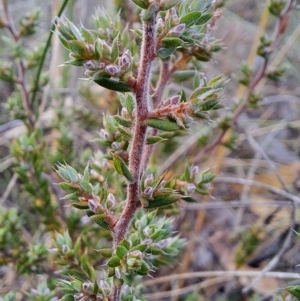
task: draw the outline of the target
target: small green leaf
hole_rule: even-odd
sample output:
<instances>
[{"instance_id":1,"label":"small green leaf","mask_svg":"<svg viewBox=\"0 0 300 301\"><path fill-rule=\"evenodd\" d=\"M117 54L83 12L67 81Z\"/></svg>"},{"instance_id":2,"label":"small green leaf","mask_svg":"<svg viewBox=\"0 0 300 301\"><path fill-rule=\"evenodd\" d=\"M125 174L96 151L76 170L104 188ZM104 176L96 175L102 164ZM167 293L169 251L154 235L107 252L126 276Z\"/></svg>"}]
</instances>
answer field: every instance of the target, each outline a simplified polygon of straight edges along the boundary
<instances>
[{"instance_id":1,"label":"small green leaf","mask_svg":"<svg viewBox=\"0 0 300 301\"><path fill-rule=\"evenodd\" d=\"M210 14L207 14L203 15L199 18L195 24L198 25L203 25L209 21L212 17L214 15Z\"/></svg>"},{"instance_id":2,"label":"small green leaf","mask_svg":"<svg viewBox=\"0 0 300 301\"><path fill-rule=\"evenodd\" d=\"M300 298L300 286L298 285L296 286L288 286L285 288L286 290L297 298Z\"/></svg>"},{"instance_id":3,"label":"small green leaf","mask_svg":"<svg viewBox=\"0 0 300 301\"><path fill-rule=\"evenodd\" d=\"M84 43L80 42L76 40L72 40L74 41L69 41L69 49L79 58L85 58L86 54L86 49Z\"/></svg>"},{"instance_id":4,"label":"small green leaf","mask_svg":"<svg viewBox=\"0 0 300 301\"><path fill-rule=\"evenodd\" d=\"M88 209L89 207L87 203L83 202L73 202L75 203L71 203L70 205L77 209L84 210Z\"/></svg>"},{"instance_id":5,"label":"small green leaf","mask_svg":"<svg viewBox=\"0 0 300 301\"><path fill-rule=\"evenodd\" d=\"M119 245L123 246L128 250L130 250L131 244L130 246L130 242L126 239L123 239Z\"/></svg>"},{"instance_id":6,"label":"small green leaf","mask_svg":"<svg viewBox=\"0 0 300 301\"><path fill-rule=\"evenodd\" d=\"M181 82L187 80L191 78L195 75L196 71L190 70L185 70L183 71L176 71L172 76L172 80L175 82Z\"/></svg>"},{"instance_id":7,"label":"small green leaf","mask_svg":"<svg viewBox=\"0 0 300 301\"><path fill-rule=\"evenodd\" d=\"M113 161L116 171L120 174L125 176L129 181L133 181L133 176L130 172L126 164L122 159L122 158L115 154L116 153L111 153L112 157L113 157Z\"/></svg>"},{"instance_id":8,"label":"small green leaf","mask_svg":"<svg viewBox=\"0 0 300 301\"><path fill-rule=\"evenodd\" d=\"M131 120L119 115L115 115L114 118L119 124L125 127L130 128L131 126Z\"/></svg>"},{"instance_id":9,"label":"small green leaf","mask_svg":"<svg viewBox=\"0 0 300 301\"><path fill-rule=\"evenodd\" d=\"M165 194L161 193L160 195L155 196L152 200L148 200L148 205L144 208L150 209L157 208L170 205L171 204L177 201L182 198L182 195L181 195L177 193L169 194Z\"/></svg>"},{"instance_id":10,"label":"small green leaf","mask_svg":"<svg viewBox=\"0 0 300 301\"><path fill-rule=\"evenodd\" d=\"M94 43L94 38L91 32L91 31L88 30L82 26L80 29L80 32L86 43L87 42L89 44L93 45Z\"/></svg>"},{"instance_id":11,"label":"small green leaf","mask_svg":"<svg viewBox=\"0 0 300 301\"><path fill-rule=\"evenodd\" d=\"M118 245L116 249L116 255L117 255L119 259L123 259L124 257L128 252L128 251L124 246Z\"/></svg>"},{"instance_id":12,"label":"small green leaf","mask_svg":"<svg viewBox=\"0 0 300 301\"><path fill-rule=\"evenodd\" d=\"M112 43L111 50L111 62L115 62L115 61L119 56L119 33L114 39Z\"/></svg>"},{"instance_id":13,"label":"small green leaf","mask_svg":"<svg viewBox=\"0 0 300 301\"><path fill-rule=\"evenodd\" d=\"M135 272L137 272L137 274L141 275L145 276L143 275L148 275L149 270L150 268L148 264L144 261L143 261L141 266L139 270Z\"/></svg>"},{"instance_id":14,"label":"small green leaf","mask_svg":"<svg viewBox=\"0 0 300 301\"><path fill-rule=\"evenodd\" d=\"M184 41L177 37L166 37L162 39L162 44L164 48L171 48L176 47L176 48L183 45L184 43Z\"/></svg>"},{"instance_id":15,"label":"small green leaf","mask_svg":"<svg viewBox=\"0 0 300 301\"><path fill-rule=\"evenodd\" d=\"M165 139L159 136L149 136L148 138L147 136L146 143L148 145L149 145L165 141L168 139Z\"/></svg>"},{"instance_id":16,"label":"small green leaf","mask_svg":"<svg viewBox=\"0 0 300 301\"><path fill-rule=\"evenodd\" d=\"M89 164L85 167L84 172L83 179L85 182L89 182L90 181L89 168Z\"/></svg>"},{"instance_id":17,"label":"small green leaf","mask_svg":"<svg viewBox=\"0 0 300 301\"><path fill-rule=\"evenodd\" d=\"M121 92L128 92L132 91L132 88L126 83L125 82L116 80L110 79L106 77L100 77L96 79L93 79L94 82L101 86L106 88L110 90Z\"/></svg>"},{"instance_id":18,"label":"small green leaf","mask_svg":"<svg viewBox=\"0 0 300 301\"><path fill-rule=\"evenodd\" d=\"M79 195L76 193L71 193L66 195L65 195L64 199L72 200L77 201L80 196L81 195Z\"/></svg>"},{"instance_id":19,"label":"small green leaf","mask_svg":"<svg viewBox=\"0 0 300 301\"><path fill-rule=\"evenodd\" d=\"M95 222L97 224L101 227L107 230L111 229L110 228L106 221L106 215L104 214L96 214L94 215L93 215L89 217L91 221Z\"/></svg>"},{"instance_id":20,"label":"small green leaf","mask_svg":"<svg viewBox=\"0 0 300 301\"><path fill-rule=\"evenodd\" d=\"M177 121L171 121L162 119L158 119L152 118L153 119L149 119L145 120L145 124L148 126L161 130L166 131L174 131L182 129L176 122Z\"/></svg>"},{"instance_id":21,"label":"small green leaf","mask_svg":"<svg viewBox=\"0 0 300 301\"><path fill-rule=\"evenodd\" d=\"M73 184L65 182L62 182L58 184L63 191L70 193L76 192L80 189L77 188L79 187L73 186Z\"/></svg>"},{"instance_id":22,"label":"small green leaf","mask_svg":"<svg viewBox=\"0 0 300 301\"><path fill-rule=\"evenodd\" d=\"M124 276L122 277L125 283L129 286L131 286L134 280L134 275L135 277L134 271L130 272L130 273L126 275L122 275Z\"/></svg>"},{"instance_id":23,"label":"small green leaf","mask_svg":"<svg viewBox=\"0 0 300 301\"><path fill-rule=\"evenodd\" d=\"M92 193L92 188L90 184L83 179L80 179L79 182L79 184L82 190L88 193Z\"/></svg>"},{"instance_id":24,"label":"small green leaf","mask_svg":"<svg viewBox=\"0 0 300 301\"><path fill-rule=\"evenodd\" d=\"M59 39L62 45L68 50L70 49L68 40L62 35L59 33L57 33Z\"/></svg>"},{"instance_id":25,"label":"small green leaf","mask_svg":"<svg viewBox=\"0 0 300 301\"><path fill-rule=\"evenodd\" d=\"M187 202L192 203L197 202L197 200L189 196L182 196L182 199Z\"/></svg>"},{"instance_id":26,"label":"small green leaf","mask_svg":"<svg viewBox=\"0 0 300 301\"><path fill-rule=\"evenodd\" d=\"M121 127L117 127L117 128L121 135L124 140L129 141L131 140L132 136L132 135L129 129Z\"/></svg>"},{"instance_id":27,"label":"small green leaf","mask_svg":"<svg viewBox=\"0 0 300 301\"><path fill-rule=\"evenodd\" d=\"M113 250L109 248L106 248L97 250L103 257L107 258L111 258L112 256Z\"/></svg>"},{"instance_id":28,"label":"small green leaf","mask_svg":"<svg viewBox=\"0 0 300 301\"><path fill-rule=\"evenodd\" d=\"M176 47L172 47L170 48L160 48L157 52L157 56L162 59L166 59L167 58L176 51Z\"/></svg>"},{"instance_id":29,"label":"small green leaf","mask_svg":"<svg viewBox=\"0 0 300 301\"><path fill-rule=\"evenodd\" d=\"M111 257L107 263L107 266L111 268L115 268L120 266L120 258L116 256L112 256L114 257Z\"/></svg>"},{"instance_id":30,"label":"small green leaf","mask_svg":"<svg viewBox=\"0 0 300 301\"><path fill-rule=\"evenodd\" d=\"M136 5L143 9L147 9L149 5L149 2L146 0L132 0Z\"/></svg>"},{"instance_id":31,"label":"small green leaf","mask_svg":"<svg viewBox=\"0 0 300 301\"><path fill-rule=\"evenodd\" d=\"M182 1L180 0L164 0L162 1L161 2L160 7L160 11L164 11L168 10L176 5Z\"/></svg>"},{"instance_id":32,"label":"small green leaf","mask_svg":"<svg viewBox=\"0 0 300 301\"><path fill-rule=\"evenodd\" d=\"M191 26L196 24L201 18L201 14L202 15L200 11L193 11L180 18L180 23L185 23L187 27L191 27Z\"/></svg>"}]
</instances>

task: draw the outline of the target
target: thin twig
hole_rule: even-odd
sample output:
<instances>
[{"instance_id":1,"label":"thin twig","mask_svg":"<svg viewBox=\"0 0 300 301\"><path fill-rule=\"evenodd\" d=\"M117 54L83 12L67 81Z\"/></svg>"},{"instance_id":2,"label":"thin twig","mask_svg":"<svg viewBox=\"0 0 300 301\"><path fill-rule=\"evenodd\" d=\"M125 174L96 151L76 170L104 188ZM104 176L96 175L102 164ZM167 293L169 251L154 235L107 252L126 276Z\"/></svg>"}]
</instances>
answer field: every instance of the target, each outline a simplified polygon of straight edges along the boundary
<instances>
[{"instance_id":1,"label":"thin twig","mask_svg":"<svg viewBox=\"0 0 300 301\"><path fill-rule=\"evenodd\" d=\"M260 271L234 270L225 270L223 271L207 271L193 272L177 274L173 274L149 280L143 282L143 286L150 286L169 281L177 280L182 279L193 279L197 278L216 277L222 276L239 277L255 277L261 273ZM289 273L277 271L278 272L268 272L263 276L266 277L276 278L283 279L300 279L299 273Z\"/></svg>"},{"instance_id":2,"label":"thin twig","mask_svg":"<svg viewBox=\"0 0 300 301\"><path fill-rule=\"evenodd\" d=\"M280 189L273 186L258 182L250 180L240 178L228 177L216 177L213 181L213 182L220 183L228 183L244 185L249 185L255 187L261 188L286 198L294 202L298 205L300 205L300 198L295 195L292 194Z\"/></svg>"}]
</instances>

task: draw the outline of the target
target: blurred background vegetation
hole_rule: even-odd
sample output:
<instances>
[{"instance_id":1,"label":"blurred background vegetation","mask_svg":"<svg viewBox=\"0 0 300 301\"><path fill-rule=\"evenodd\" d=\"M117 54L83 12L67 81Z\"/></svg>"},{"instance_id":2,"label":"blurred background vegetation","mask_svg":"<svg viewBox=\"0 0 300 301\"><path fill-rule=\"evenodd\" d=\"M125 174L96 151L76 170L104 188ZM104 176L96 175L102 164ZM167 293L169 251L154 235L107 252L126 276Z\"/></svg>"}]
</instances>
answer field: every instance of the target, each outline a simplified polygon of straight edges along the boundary
<instances>
[{"instance_id":1,"label":"blurred background vegetation","mask_svg":"<svg viewBox=\"0 0 300 301\"><path fill-rule=\"evenodd\" d=\"M281 288L294 279L300 262L299 242L296 235L288 236L290 229L299 230L299 212L284 193L272 193L264 184L298 197L300 188L300 54L300 12L296 9L291 15L286 31L277 44L270 65L275 68L280 64L287 70L281 82L266 80L258 86L261 99L258 104L239 117L234 142L229 147L219 146L205 159L198 157L201 169L212 168L215 174L220 175L212 185L209 196L198 197L199 203L184 205L176 217L176 229L188 240L179 264L173 266L172 270L162 269L153 274L154 279L145 279L143 292L155 300L290 300L291 296ZM53 297L47 289L55 287L56 265L47 250L53 248L54 230L60 232L67 227L74 242L79 235L86 221L78 212L64 206L61 193L56 185L58 179L53 170L54 163L65 161L82 170L91 155L99 150L99 145L93 141L102 125L103 112L115 113L118 109L115 93L79 80L83 75L83 71L76 67L58 68L68 57L54 35L43 72L46 79L43 93L38 93L40 118L37 128L42 129L43 142L37 145L42 138L36 136L17 145L16 139L26 132L26 127L14 114L18 108L6 104L14 89L12 84L0 82L0 223L0 297L11 291L16 291L16 300L48 300ZM223 115L243 96L244 90L239 84L241 64L247 61L256 71L263 62L254 55L258 39L262 32L272 33L275 21L266 9L266 1L252 0L227 0L220 19L211 33L224 42L225 49L216 55L213 62L202 65L201 72L209 79L221 73L230 80L225 86ZM168 156L161 159L154 159L155 164L161 165L161 170L180 171L182 160L188 161L192 157L196 159L204 139L216 135L207 124L200 124L197 130L160 150ZM48 36L51 23L59 9L62 1L8 1L15 22L33 9L40 9L40 19L36 34L27 38L22 46L23 50L43 46ZM90 18L96 6L103 5L111 12L115 11L114 2L100 1L70 0L64 14L76 24L82 23L89 28L92 24ZM26 144L29 151L34 150L36 160L44 160L44 170L34 172L39 178L35 187L24 187L22 176L25 166L19 163L26 162ZM251 281L250 272L258 273L283 250L280 258L271 269L281 273L263 278L254 285L246 298L241 292ZM96 228L90 226L89 235L84 238L85 246L94 248L100 245ZM0 56L2 60L11 60L11 54L5 43L1 41ZM242 271L238 278L225 273L216 276L213 271L236 270ZM188 273L186 279L179 280L171 276L181 273ZM156 282L155 278L166 275L172 275L161 282ZM44 210L45 202L49 202L49 209ZM208 275L192 273L207 271ZM7 32L2 28L1 35L6 36ZM21 148L23 155L17 156ZM167 153L176 148L172 155ZM164 291L169 291L162 295L158 293ZM237 178L246 180L240 183ZM254 182L258 185L248 185Z\"/></svg>"}]
</instances>

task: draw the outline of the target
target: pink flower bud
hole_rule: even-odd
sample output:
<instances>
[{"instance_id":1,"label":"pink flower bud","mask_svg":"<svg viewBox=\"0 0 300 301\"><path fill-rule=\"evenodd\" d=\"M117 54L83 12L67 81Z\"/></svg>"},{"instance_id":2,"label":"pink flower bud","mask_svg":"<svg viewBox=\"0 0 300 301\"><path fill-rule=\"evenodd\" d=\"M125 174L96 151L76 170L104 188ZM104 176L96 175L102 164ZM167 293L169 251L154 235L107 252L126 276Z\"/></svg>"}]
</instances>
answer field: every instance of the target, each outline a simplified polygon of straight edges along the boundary
<instances>
[{"instance_id":1,"label":"pink flower bud","mask_svg":"<svg viewBox=\"0 0 300 301\"><path fill-rule=\"evenodd\" d=\"M196 188L196 187L193 183L189 183L186 185L186 189L188 193L192 193L195 192Z\"/></svg>"},{"instance_id":2,"label":"pink flower bud","mask_svg":"<svg viewBox=\"0 0 300 301\"><path fill-rule=\"evenodd\" d=\"M177 37L184 33L186 27L185 23L180 23L182 24L179 24L174 27L168 32L168 36L173 36Z\"/></svg>"},{"instance_id":3,"label":"pink flower bud","mask_svg":"<svg viewBox=\"0 0 300 301\"><path fill-rule=\"evenodd\" d=\"M195 165L196 166L192 166L190 172L191 177L193 177L199 173L199 166Z\"/></svg>"},{"instance_id":4,"label":"pink flower bud","mask_svg":"<svg viewBox=\"0 0 300 301\"><path fill-rule=\"evenodd\" d=\"M97 68L97 67L93 61L89 60L83 62L83 67L90 70L96 70Z\"/></svg>"},{"instance_id":5,"label":"pink flower bud","mask_svg":"<svg viewBox=\"0 0 300 301\"><path fill-rule=\"evenodd\" d=\"M149 174L149 176L148 174L144 181L144 185L145 187L148 186L153 182L154 178L153 174Z\"/></svg>"},{"instance_id":6,"label":"pink flower bud","mask_svg":"<svg viewBox=\"0 0 300 301\"><path fill-rule=\"evenodd\" d=\"M119 65L121 69L125 69L129 67L132 61L132 56L130 50L127 49L120 58L119 61Z\"/></svg>"},{"instance_id":7,"label":"pink flower bud","mask_svg":"<svg viewBox=\"0 0 300 301\"><path fill-rule=\"evenodd\" d=\"M171 105L175 105L179 104L181 97L180 95L174 95L176 96L172 96L170 99L170 103Z\"/></svg>"},{"instance_id":8,"label":"pink flower bud","mask_svg":"<svg viewBox=\"0 0 300 301\"><path fill-rule=\"evenodd\" d=\"M111 193L109 193L107 197L107 201L110 205L110 207L113 207L115 205L116 201L114 195Z\"/></svg>"},{"instance_id":9,"label":"pink flower bud","mask_svg":"<svg viewBox=\"0 0 300 301\"><path fill-rule=\"evenodd\" d=\"M89 199L88 201L88 205L91 211L92 210L94 212L96 212L99 208L100 207L98 202L97 201L93 199Z\"/></svg>"},{"instance_id":10,"label":"pink flower bud","mask_svg":"<svg viewBox=\"0 0 300 301\"><path fill-rule=\"evenodd\" d=\"M107 65L105 69L108 74L114 77L118 75L120 71L120 70L117 66L113 65Z\"/></svg>"},{"instance_id":11,"label":"pink flower bud","mask_svg":"<svg viewBox=\"0 0 300 301\"><path fill-rule=\"evenodd\" d=\"M147 186L144 190L144 195L147 197L151 197L153 192L153 188L149 186Z\"/></svg>"}]
</instances>

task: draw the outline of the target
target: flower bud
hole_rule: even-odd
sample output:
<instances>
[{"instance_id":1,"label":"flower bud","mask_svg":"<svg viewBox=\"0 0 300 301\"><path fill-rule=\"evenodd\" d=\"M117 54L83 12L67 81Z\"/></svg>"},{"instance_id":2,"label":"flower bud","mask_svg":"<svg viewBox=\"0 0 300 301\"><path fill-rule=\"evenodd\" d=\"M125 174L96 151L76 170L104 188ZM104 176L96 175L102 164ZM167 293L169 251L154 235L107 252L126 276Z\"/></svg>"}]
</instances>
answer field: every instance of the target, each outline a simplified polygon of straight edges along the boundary
<instances>
[{"instance_id":1,"label":"flower bud","mask_svg":"<svg viewBox=\"0 0 300 301\"><path fill-rule=\"evenodd\" d=\"M172 23L173 25L177 25L179 24L179 20L177 12L175 8L173 6L170 10L170 12L172 19Z\"/></svg>"},{"instance_id":2,"label":"flower bud","mask_svg":"<svg viewBox=\"0 0 300 301\"><path fill-rule=\"evenodd\" d=\"M196 188L196 186L192 183L188 183L187 182L186 189L188 193L192 193L195 192Z\"/></svg>"},{"instance_id":3,"label":"flower bud","mask_svg":"<svg viewBox=\"0 0 300 301\"><path fill-rule=\"evenodd\" d=\"M92 210L94 212L95 212L99 209L100 205L99 204L96 200L92 199L89 199L88 201L88 205L91 211Z\"/></svg>"},{"instance_id":4,"label":"flower bud","mask_svg":"<svg viewBox=\"0 0 300 301\"><path fill-rule=\"evenodd\" d=\"M116 202L114 195L111 193L109 193L107 197L107 201L110 206L108 207L114 207L114 206Z\"/></svg>"},{"instance_id":5,"label":"flower bud","mask_svg":"<svg viewBox=\"0 0 300 301\"><path fill-rule=\"evenodd\" d=\"M102 129L101 128L99 135L100 133L100 136L104 139L109 140L110 139L110 135L109 134L106 130Z\"/></svg>"},{"instance_id":6,"label":"flower bud","mask_svg":"<svg viewBox=\"0 0 300 301\"><path fill-rule=\"evenodd\" d=\"M154 175L153 174L149 174L149 176L148 174L144 181L144 185L145 187L151 185L151 183L152 183L154 179Z\"/></svg>"},{"instance_id":7,"label":"flower bud","mask_svg":"<svg viewBox=\"0 0 300 301\"><path fill-rule=\"evenodd\" d=\"M195 165L196 166L192 166L190 170L190 174L192 178L193 177L199 173L199 166Z\"/></svg>"},{"instance_id":8,"label":"flower bud","mask_svg":"<svg viewBox=\"0 0 300 301\"><path fill-rule=\"evenodd\" d=\"M118 75L120 71L120 70L117 66L113 65L107 65L105 69L108 74L114 77Z\"/></svg>"},{"instance_id":9,"label":"flower bud","mask_svg":"<svg viewBox=\"0 0 300 301\"><path fill-rule=\"evenodd\" d=\"M70 250L69 246L65 244L63 244L62 249L62 253L65 254Z\"/></svg>"},{"instance_id":10,"label":"flower bud","mask_svg":"<svg viewBox=\"0 0 300 301\"><path fill-rule=\"evenodd\" d=\"M173 105L178 105L180 102L181 96L179 95L174 95L176 96L172 96L170 99L170 104Z\"/></svg>"},{"instance_id":11,"label":"flower bud","mask_svg":"<svg viewBox=\"0 0 300 301\"><path fill-rule=\"evenodd\" d=\"M133 251L128 253L126 263L128 267L128 269L139 270L142 265L144 256L145 256L141 251L137 250Z\"/></svg>"},{"instance_id":12,"label":"flower bud","mask_svg":"<svg viewBox=\"0 0 300 301\"><path fill-rule=\"evenodd\" d=\"M173 36L177 37L184 33L186 27L185 23L180 23L182 24L179 24L174 27L168 32L168 36Z\"/></svg>"},{"instance_id":13,"label":"flower bud","mask_svg":"<svg viewBox=\"0 0 300 301\"><path fill-rule=\"evenodd\" d=\"M160 185L160 189L163 189L165 187L166 181L164 180L162 181L161 181Z\"/></svg>"},{"instance_id":14,"label":"flower bud","mask_svg":"<svg viewBox=\"0 0 300 301\"><path fill-rule=\"evenodd\" d=\"M96 296L96 300L99 301L103 300L103 296L101 294L97 294Z\"/></svg>"},{"instance_id":15,"label":"flower bud","mask_svg":"<svg viewBox=\"0 0 300 301\"><path fill-rule=\"evenodd\" d=\"M84 291L88 291L91 286L91 283L89 282L85 282L82 284L82 288Z\"/></svg>"},{"instance_id":16,"label":"flower bud","mask_svg":"<svg viewBox=\"0 0 300 301\"><path fill-rule=\"evenodd\" d=\"M151 230L149 226L145 227L143 230L143 234L146 236L144 237L149 237L151 233Z\"/></svg>"},{"instance_id":17,"label":"flower bud","mask_svg":"<svg viewBox=\"0 0 300 301\"><path fill-rule=\"evenodd\" d=\"M115 141L111 144L111 147L115 150L119 150L120 148L120 143L119 143Z\"/></svg>"},{"instance_id":18,"label":"flower bud","mask_svg":"<svg viewBox=\"0 0 300 301\"><path fill-rule=\"evenodd\" d=\"M151 197L153 192L153 188L149 186L147 186L144 190L144 195L147 197Z\"/></svg>"},{"instance_id":19,"label":"flower bud","mask_svg":"<svg viewBox=\"0 0 300 301\"><path fill-rule=\"evenodd\" d=\"M127 69L130 65L132 61L132 55L130 51L131 50L126 49L124 53L122 55L119 60L119 65L121 69Z\"/></svg>"},{"instance_id":20,"label":"flower bud","mask_svg":"<svg viewBox=\"0 0 300 301\"><path fill-rule=\"evenodd\" d=\"M79 300L84 297L84 294L82 293L76 293L75 295L74 293L74 298L75 300Z\"/></svg>"},{"instance_id":21,"label":"flower bud","mask_svg":"<svg viewBox=\"0 0 300 301\"><path fill-rule=\"evenodd\" d=\"M95 63L91 60L88 60L83 62L83 67L90 70L97 70L97 67Z\"/></svg>"}]
</instances>

